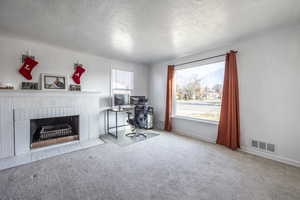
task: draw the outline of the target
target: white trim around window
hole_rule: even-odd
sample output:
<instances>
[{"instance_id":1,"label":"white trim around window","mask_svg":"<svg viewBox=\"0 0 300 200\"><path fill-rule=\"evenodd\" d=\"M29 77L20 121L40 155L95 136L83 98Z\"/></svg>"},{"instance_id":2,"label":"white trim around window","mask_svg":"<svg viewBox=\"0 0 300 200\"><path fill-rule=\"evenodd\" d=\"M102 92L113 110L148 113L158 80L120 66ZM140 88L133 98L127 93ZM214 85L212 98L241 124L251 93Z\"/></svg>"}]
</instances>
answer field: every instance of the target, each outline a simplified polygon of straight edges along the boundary
<instances>
[{"instance_id":1,"label":"white trim around window","mask_svg":"<svg viewBox=\"0 0 300 200\"><path fill-rule=\"evenodd\" d=\"M177 119L187 120L205 123L217 125L219 124L219 120L211 120L215 118L220 114L215 113L221 110L220 101L221 101L220 97L222 93L220 90L221 89L220 84L224 85L223 84L224 72L218 72L218 78L214 77L214 73L212 73L213 78L206 77L202 78L200 76L201 73L205 73L200 71L202 66L207 68L202 70L210 69L208 67L213 64L222 63L223 67L219 67L221 71L225 69L225 61L223 56L219 58L203 62L194 63L186 65L175 67L175 75L174 77L175 81L173 95L173 114L172 118ZM183 77L180 77L176 80L177 71L185 70L191 71L190 68L199 68L199 78L204 82L200 84L198 90L200 94L195 95L195 92L193 97L183 98L178 95L176 85L176 81L181 81ZM199 114L195 109L198 104L205 107L203 111L199 107ZM181 109L182 110L178 111L178 102L177 98L181 99ZM205 95L202 95L202 87L208 88ZM218 85L218 88L214 87L214 85ZM216 83L212 80L217 79ZM191 108L188 107L191 102ZM193 117L197 115L199 117ZM223 73L223 75L219 74ZM187 77L187 81L189 80ZM218 69L218 67L215 68Z\"/></svg>"},{"instance_id":2,"label":"white trim around window","mask_svg":"<svg viewBox=\"0 0 300 200\"><path fill-rule=\"evenodd\" d=\"M203 123L207 124L218 125L219 123L219 121L209 120L208 120L197 118L190 117L186 116L181 116L176 115L172 116L172 118L177 119L191 121Z\"/></svg>"}]
</instances>

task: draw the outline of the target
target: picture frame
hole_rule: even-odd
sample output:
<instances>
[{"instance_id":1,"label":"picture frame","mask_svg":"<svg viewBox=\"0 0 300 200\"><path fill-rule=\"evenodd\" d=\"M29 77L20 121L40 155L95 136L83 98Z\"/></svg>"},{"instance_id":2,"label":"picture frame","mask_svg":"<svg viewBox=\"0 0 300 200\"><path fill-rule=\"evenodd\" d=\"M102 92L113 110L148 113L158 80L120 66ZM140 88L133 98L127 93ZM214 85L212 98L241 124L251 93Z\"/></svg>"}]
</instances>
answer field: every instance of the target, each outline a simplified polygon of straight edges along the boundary
<instances>
[{"instance_id":1,"label":"picture frame","mask_svg":"<svg viewBox=\"0 0 300 200\"><path fill-rule=\"evenodd\" d=\"M80 92L81 90L81 85L70 85L69 88L70 91L75 91Z\"/></svg>"},{"instance_id":2,"label":"picture frame","mask_svg":"<svg viewBox=\"0 0 300 200\"><path fill-rule=\"evenodd\" d=\"M22 90L39 90L39 84L36 82L22 82L21 87Z\"/></svg>"},{"instance_id":3,"label":"picture frame","mask_svg":"<svg viewBox=\"0 0 300 200\"><path fill-rule=\"evenodd\" d=\"M40 82L41 90L54 91L65 91L68 89L67 84L67 76L63 75L47 74L41 74Z\"/></svg>"}]
</instances>

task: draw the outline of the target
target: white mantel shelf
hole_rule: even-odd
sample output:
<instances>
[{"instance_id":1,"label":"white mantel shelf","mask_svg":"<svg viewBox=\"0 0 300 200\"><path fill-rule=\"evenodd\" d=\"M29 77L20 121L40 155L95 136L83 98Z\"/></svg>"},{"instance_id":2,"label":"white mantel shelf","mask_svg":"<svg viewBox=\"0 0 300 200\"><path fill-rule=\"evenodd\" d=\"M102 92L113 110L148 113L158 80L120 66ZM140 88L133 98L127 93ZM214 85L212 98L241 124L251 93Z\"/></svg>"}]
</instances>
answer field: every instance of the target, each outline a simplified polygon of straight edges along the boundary
<instances>
[{"instance_id":1,"label":"white mantel shelf","mask_svg":"<svg viewBox=\"0 0 300 200\"><path fill-rule=\"evenodd\" d=\"M80 91L82 92L74 91L54 91L36 90L0 90L0 96L5 97L13 96L11 97L20 96L42 96L40 95L47 96L86 96L90 95L97 96L101 96L102 94L101 92L97 91Z\"/></svg>"}]
</instances>

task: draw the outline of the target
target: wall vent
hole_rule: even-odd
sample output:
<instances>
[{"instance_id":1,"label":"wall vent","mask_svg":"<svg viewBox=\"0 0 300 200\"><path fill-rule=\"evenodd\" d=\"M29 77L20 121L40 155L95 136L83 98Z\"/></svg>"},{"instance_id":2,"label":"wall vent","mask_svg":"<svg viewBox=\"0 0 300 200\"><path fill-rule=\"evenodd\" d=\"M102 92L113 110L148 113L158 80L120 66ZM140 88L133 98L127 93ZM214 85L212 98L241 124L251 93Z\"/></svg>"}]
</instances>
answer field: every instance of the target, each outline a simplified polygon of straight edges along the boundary
<instances>
[{"instance_id":1,"label":"wall vent","mask_svg":"<svg viewBox=\"0 0 300 200\"><path fill-rule=\"evenodd\" d=\"M261 142L260 140L259 144L259 148L260 150L264 150L265 152L266 149L266 145L267 147L266 142Z\"/></svg>"},{"instance_id":2,"label":"wall vent","mask_svg":"<svg viewBox=\"0 0 300 200\"><path fill-rule=\"evenodd\" d=\"M273 144L261 141L255 140L252 139L251 142L251 147L261 151L267 151L265 152L275 153L275 144Z\"/></svg>"},{"instance_id":3,"label":"wall vent","mask_svg":"<svg viewBox=\"0 0 300 200\"><path fill-rule=\"evenodd\" d=\"M258 141L256 140L252 140L251 145L252 147L257 148L258 148Z\"/></svg>"},{"instance_id":4,"label":"wall vent","mask_svg":"<svg viewBox=\"0 0 300 200\"><path fill-rule=\"evenodd\" d=\"M275 151L275 145L273 144L267 144L267 151L270 152L274 153Z\"/></svg>"}]
</instances>

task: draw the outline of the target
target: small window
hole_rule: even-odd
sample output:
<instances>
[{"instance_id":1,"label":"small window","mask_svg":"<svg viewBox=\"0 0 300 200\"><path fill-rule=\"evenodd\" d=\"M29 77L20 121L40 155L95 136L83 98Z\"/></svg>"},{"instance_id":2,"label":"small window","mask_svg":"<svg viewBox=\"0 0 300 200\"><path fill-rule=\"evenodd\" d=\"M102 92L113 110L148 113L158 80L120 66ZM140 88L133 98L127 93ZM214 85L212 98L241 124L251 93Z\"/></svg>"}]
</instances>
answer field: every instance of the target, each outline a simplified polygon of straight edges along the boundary
<instances>
[{"instance_id":1,"label":"small window","mask_svg":"<svg viewBox=\"0 0 300 200\"><path fill-rule=\"evenodd\" d=\"M176 116L183 117L198 119L215 121L219 121L220 115L221 101L222 97L224 76L225 62L218 62L210 64L187 68L180 69L176 69L175 74L176 92L175 103L174 107Z\"/></svg>"},{"instance_id":2,"label":"small window","mask_svg":"<svg viewBox=\"0 0 300 200\"><path fill-rule=\"evenodd\" d=\"M131 95L132 91L133 91L134 79L134 73L129 71L120 70L116 69L112 69L112 94L127 94Z\"/></svg>"}]
</instances>

